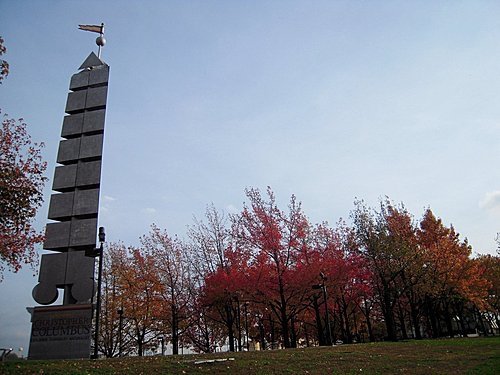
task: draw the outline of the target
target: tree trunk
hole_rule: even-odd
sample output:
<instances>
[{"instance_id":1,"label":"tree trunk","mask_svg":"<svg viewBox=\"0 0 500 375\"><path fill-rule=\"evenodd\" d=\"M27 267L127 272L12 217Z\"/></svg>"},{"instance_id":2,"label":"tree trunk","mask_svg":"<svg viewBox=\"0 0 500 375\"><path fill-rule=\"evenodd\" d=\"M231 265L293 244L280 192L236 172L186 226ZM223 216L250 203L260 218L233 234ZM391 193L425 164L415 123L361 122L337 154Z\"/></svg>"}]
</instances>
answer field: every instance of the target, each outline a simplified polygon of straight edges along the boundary
<instances>
[{"instance_id":1,"label":"tree trunk","mask_svg":"<svg viewBox=\"0 0 500 375\"><path fill-rule=\"evenodd\" d=\"M291 318L290 328L291 344L292 349L293 348L297 348L297 336L295 328L295 320L293 316Z\"/></svg>"},{"instance_id":2,"label":"tree trunk","mask_svg":"<svg viewBox=\"0 0 500 375\"><path fill-rule=\"evenodd\" d=\"M174 305L171 306L172 312L172 354L176 356L179 352L179 347L178 326L178 320L177 307Z\"/></svg>"},{"instance_id":3,"label":"tree trunk","mask_svg":"<svg viewBox=\"0 0 500 375\"><path fill-rule=\"evenodd\" d=\"M401 328L402 338L404 340L408 340L408 336L406 326L405 316L403 308L402 308L400 303L398 303L398 315L400 323Z\"/></svg>"},{"instance_id":4,"label":"tree trunk","mask_svg":"<svg viewBox=\"0 0 500 375\"><path fill-rule=\"evenodd\" d=\"M228 332L229 348L230 353L235 351L234 339L233 324L233 318L230 303L231 302L227 302L225 307L226 311L226 324Z\"/></svg>"},{"instance_id":5,"label":"tree trunk","mask_svg":"<svg viewBox=\"0 0 500 375\"><path fill-rule=\"evenodd\" d=\"M285 348L290 348L291 346L290 341L290 337L289 333L288 324L287 305L284 293L284 290L282 281L280 279L280 299L281 305L279 311L280 309L280 320L282 331L283 339L283 343Z\"/></svg>"},{"instance_id":6,"label":"tree trunk","mask_svg":"<svg viewBox=\"0 0 500 375\"><path fill-rule=\"evenodd\" d=\"M397 341L397 336L396 332L394 316L393 307L389 290L388 291L388 286L384 286L383 295L383 301L382 308L386 326L387 333L387 337L389 341Z\"/></svg>"},{"instance_id":7,"label":"tree trunk","mask_svg":"<svg viewBox=\"0 0 500 375\"><path fill-rule=\"evenodd\" d=\"M419 313L417 305L415 302L410 301L410 309L412 324L414 329L415 335L415 339L419 340L423 338L422 337L420 330L420 326Z\"/></svg>"},{"instance_id":8,"label":"tree trunk","mask_svg":"<svg viewBox=\"0 0 500 375\"><path fill-rule=\"evenodd\" d=\"M444 315L447 331L447 335L451 337L453 337L454 336L452 318L450 313L449 304L447 303L445 303L443 313L444 311Z\"/></svg>"},{"instance_id":9,"label":"tree trunk","mask_svg":"<svg viewBox=\"0 0 500 375\"><path fill-rule=\"evenodd\" d=\"M430 322L432 338L438 338L440 335L436 316L436 312L431 299L428 295L425 298L425 309L427 313L427 317Z\"/></svg>"},{"instance_id":10,"label":"tree trunk","mask_svg":"<svg viewBox=\"0 0 500 375\"><path fill-rule=\"evenodd\" d=\"M264 325L262 319L259 319L259 324L258 322L260 337L261 350L265 350L266 348L265 334Z\"/></svg>"},{"instance_id":11,"label":"tree trunk","mask_svg":"<svg viewBox=\"0 0 500 375\"><path fill-rule=\"evenodd\" d=\"M348 306L346 304L344 296L342 294L342 311L344 323L345 338L347 343L352 343L352 335L351 328L349 322Z\"/></svg>"}]
</instances>

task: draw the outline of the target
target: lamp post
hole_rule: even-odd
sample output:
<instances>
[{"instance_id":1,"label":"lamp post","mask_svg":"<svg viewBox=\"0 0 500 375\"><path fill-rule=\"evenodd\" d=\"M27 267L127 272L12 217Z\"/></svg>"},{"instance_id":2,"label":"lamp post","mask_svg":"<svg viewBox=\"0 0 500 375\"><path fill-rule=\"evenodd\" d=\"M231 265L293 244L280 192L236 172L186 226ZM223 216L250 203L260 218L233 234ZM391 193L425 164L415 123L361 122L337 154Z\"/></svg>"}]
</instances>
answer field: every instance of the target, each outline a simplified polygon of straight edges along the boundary
<instances>
[{"instance_id":1,"label":"lamp post","mask_svg":"<svg viewBox=\"0 0 500 375\"><path fill-rule=\"evenodd\" d=\"M323 293L324 302L325 306L325 320L327 331L327 336L328 344L332 346L331 328L330 324L328 308L327 295L327 288L325 284L325 282L327 279L323 272L320 272L320 276L322 280L321 284L317 284L312 286L313 289L321 289Z\"/></svg>"},{"instance_id":2,"label":"lamp post","mask_svg":"<svg viewBox=\"0 0 500 375\"><path fill-rule=\"evenodd\" d=\"M100 244L99 248L92 249L85 251L85 255L91 257L99 257L98 276L97 298L96 305L96 322L95 326L94 349L94 353L92 357L94 359L98 359L98 348L99 326L100 315L101 299L101 287L102 279L103 257L103 245L105 241L105 232L104 227L99 227L98 236Z\"/></svg>"},{"instance_id":3,"label":"lamp post","mask_svg":"<svg viewBox=\"0 0 500 375\"><path fill-rule=\"evenodd\" d=\"M247 312L248 304L249 304L248 301L244 303L245 324L246 346L248 352L249 350L249 340L248 323L248 310Z\"/></svg>"},{"instance_id":4,"label":"lamp post","mask_svg":"<svg viewBox=\"0 0 500 375\"><path fill-rule=\"evenodd\" d=\"M119 357L122 357L122 336L123 318L123 307L121 307L121 308L117 310L117 312L119 316Z\"/></svg>"}]
</instances>

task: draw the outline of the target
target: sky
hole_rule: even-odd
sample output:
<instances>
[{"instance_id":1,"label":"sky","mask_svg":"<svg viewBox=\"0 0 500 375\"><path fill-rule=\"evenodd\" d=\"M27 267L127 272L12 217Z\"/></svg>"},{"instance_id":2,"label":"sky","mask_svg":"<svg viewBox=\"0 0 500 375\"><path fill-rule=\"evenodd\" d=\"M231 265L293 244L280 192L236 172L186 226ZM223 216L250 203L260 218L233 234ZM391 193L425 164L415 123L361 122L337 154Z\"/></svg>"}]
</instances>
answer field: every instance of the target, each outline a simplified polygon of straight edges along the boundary
<instances>
[{"instance_id":1,"label":"sky","mask_svg":"<svg viewBox=\"0 0 500 375\"><path fill-rule=\"evenodd\" d=\"M447 225L452 225L472 245L474 254L496 253L495 236L500 230L500 146L500 3L496 1L194 1L126 0L114 1L70 0L0 0L0 33L8 50L4 57L11 65L11 73L0 87L0 109L11 117L26 119L33 140L46 142L43 154L48 163L47 176L52 180L69 82L91 51L96 51L95 34L78 30L78 24L105 24L106 43L101 58L110 65L99 223L106 228L108 241L136 245L153 223L183 238L194 217L202 218L208 204L229 213L241 211L246 188L273 189L283 210L294 193L313 224L326 221L333 225L341 218L348 220L356 197L374 208L383 196L404 204L418 221L428 206ZM27 355L31 325L25 307L36 305L30 294L38 280L28 266L17 274L6 273L0 285L0 347L13 347L17 354ZM46 222L52 181L45 187L45 203L38 213L36 225L42 230Z\"/></svg>"}]
</instances>

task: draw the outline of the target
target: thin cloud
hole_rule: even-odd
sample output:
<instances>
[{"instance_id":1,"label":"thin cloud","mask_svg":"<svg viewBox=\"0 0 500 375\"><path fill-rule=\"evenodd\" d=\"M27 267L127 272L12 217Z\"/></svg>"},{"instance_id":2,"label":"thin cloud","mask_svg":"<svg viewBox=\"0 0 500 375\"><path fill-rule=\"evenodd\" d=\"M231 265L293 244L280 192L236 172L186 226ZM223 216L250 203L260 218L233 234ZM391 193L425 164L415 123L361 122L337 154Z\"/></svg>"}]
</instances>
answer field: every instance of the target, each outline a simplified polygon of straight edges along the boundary
<instances>
[{"instance_id":1,"label":"thin cloud","mask_svg":"<svg viewBox=\"0 0 500 375\"><path fill-rule=\"evenodd\" d=\"M145 208L141 210L143 213L148 214L154 214L158 211L154 208L148 207L149 208Z\"/></svg>"},{"instance_id":2,"label":"thin cloud","mask_svg":"<svg viewBox=\"0 0 500 375\"><path fill-rule=\"evenodd\" d=\"M488 210L500 211L500 190L496 190L496 191L487 192L479 203L479 207Z\"/></svg>"}]
</instances>

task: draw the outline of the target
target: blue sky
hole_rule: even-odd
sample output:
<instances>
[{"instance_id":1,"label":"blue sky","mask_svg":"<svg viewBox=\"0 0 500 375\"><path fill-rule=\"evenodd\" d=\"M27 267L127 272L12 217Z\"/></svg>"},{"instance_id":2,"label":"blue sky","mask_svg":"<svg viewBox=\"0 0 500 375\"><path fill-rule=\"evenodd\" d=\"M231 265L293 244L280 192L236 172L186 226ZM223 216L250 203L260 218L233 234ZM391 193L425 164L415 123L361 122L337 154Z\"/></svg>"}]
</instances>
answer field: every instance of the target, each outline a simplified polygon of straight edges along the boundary
<instances>
[{"instance_id":1,"label":"blue sky","mask_svg":"<svg viewBox=\"0 0 500 375\"><path fill-rule=\"evenodd\" d=\"M500 207L499 153L500 107L500 4L495 1L128 1L3 0L0 4L0 32L9 51L4 57L11 65L11 74L0 87L0 109L12 117L24 117L35 140L46 142L44 154L49 163L47 177L52 178L70 77L95 47L95 34L77 30L77 24L106 24L106 44L102 57L111 67L101 191L100 225L105 225L109 240L135 244L153 223L183 237L194 216L202 217L208 203L230 212L241 210L246 186L263 189L271 185L283 207L292 193L297 196L312 222L328 221L333 225L340 217L347 218L357 196L374 207L383 195L404 203L418 219L427 206L470 241L475 253L495 253ZM0 347L28 347L30 326L25 307L35 305L30 293L36 281L29 268L16 275L8 274L0 285ZM47 204L40 211L37 224L41 229L46 223ZM47 203L52 182L46 186Z\"/></svg>"}]
</instances>

